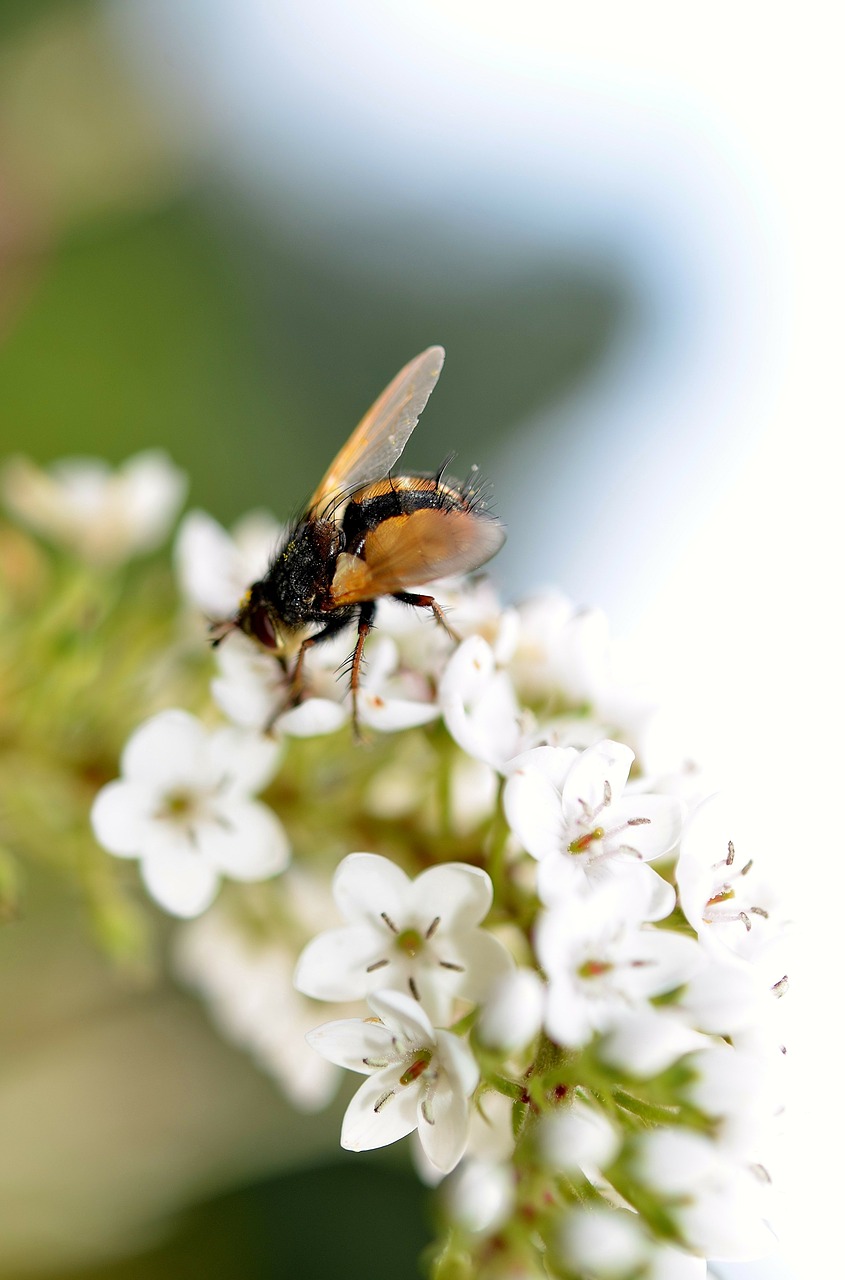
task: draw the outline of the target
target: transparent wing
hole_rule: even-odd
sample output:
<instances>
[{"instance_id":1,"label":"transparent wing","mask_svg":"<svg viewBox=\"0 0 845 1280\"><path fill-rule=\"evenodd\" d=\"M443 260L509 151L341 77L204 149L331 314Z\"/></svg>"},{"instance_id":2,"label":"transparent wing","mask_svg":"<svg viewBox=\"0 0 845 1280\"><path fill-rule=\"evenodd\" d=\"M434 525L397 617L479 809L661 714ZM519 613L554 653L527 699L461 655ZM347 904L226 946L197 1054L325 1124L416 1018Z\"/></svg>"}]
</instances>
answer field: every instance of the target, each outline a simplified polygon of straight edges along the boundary
<instances>
[{"instance_id":1,"label":"transparent wing","mask_svg":"<svg viewBox=\"0 0 845 1280\"><path fill-rule=\"evenodd\" d=\"M354 492L368 483L386 476L401 454L420 417L442 369L445 353L441 346L432 346L410 361L394 378L367 412L330 466L309 503L309 510L319 515L342 494Z\"/></svg>"},{"instance_id":2,"label":"transparent wing","mask_svg":"<svg viewBox=\"0 0 845 1280\"><path fill-rule=\"evenodd\" d=\"M490 559L504 543L506 528L494 517L476 512L425 508L409 514L388 519L367 535L363 551L366 560L344 553L339 556L332 584L332 601L337 606L358 603L427 583L439 578L472 571Z\"/></svg>"}]
</instances>

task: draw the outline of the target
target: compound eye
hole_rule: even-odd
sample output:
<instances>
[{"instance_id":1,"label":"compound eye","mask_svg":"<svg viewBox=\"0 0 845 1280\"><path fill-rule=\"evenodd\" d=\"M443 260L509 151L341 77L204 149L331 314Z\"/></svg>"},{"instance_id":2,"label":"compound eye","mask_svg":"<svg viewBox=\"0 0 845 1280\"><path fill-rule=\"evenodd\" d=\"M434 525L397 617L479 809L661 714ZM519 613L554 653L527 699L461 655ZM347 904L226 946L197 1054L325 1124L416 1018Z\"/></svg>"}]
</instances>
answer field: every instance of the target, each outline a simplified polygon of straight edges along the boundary
<instances>
[{"instance_id":1,"label":"compound eye","mask_svg":"<svg viewBox=\"0 0 845 1280\"><path fill-rule=\"evenodd\" d=\"M260 643L270 649L276 650L277 644L277 637L269 613L264 607L259 605L251 610L249 616L250 633Z\"/></svg>"}]
</instances>

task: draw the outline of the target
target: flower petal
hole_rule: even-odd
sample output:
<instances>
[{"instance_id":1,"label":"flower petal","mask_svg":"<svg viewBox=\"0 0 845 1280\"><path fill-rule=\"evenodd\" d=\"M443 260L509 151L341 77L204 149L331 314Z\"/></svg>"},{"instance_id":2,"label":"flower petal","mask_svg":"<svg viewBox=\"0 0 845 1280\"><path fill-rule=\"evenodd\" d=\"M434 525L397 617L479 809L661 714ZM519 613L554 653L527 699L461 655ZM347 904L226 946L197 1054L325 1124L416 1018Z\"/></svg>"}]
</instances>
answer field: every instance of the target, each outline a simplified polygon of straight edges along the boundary
<instances>
[{"instance_id":1,"label":"flower petal","mask_svg":"<svg viewBox=\"0 0 845 1280\"><path fill-rule=\"evenodd\" d=\"M339 863L333 882L333 892L336 903L343 916L351 921L381 921L383 912L400 929L404 926L411 897L411 881L404 871L389 859L375 854L362 852L349 854Z\"/></svg>"},{"instance_id":2,"label":"flower petal","mask_svg":"<svg viewBox=\"0 0 845 1280\"><path fill-rule=\"evenodd\" d=\"M393 1034L383 1023L359 1018L330 1021L306 1033L306 1041L325 1058L339 1066L364 1074L383 1073L383 1063L395 1061L396 1053Z\"/></svg>"},{"instance_id":3,"label":"flower petal","mask_svg":"<svg viewBox=\"0 0 845 1280\"><path fill-rule=\"evenodd\" d=\"M417 1127L417 1103L420 1085L402 1086L398 1081L404 1067L400 1065L365 1080L351 1100L344 1117L341 1133L341 1145L346 1149L356 1151L369 1150L390 1144L403 1138Z\"/></svg>"},{"instance_id":4,"label":"flower petal","mask_svg":"<svg viewBox=\"0 0 845 1280\"><path fill-rule=\"evenodd\" d=\"M411 1046L432 1046L436 1039L434 1029L425 1011L410 996L391 990L382 990L368 995L368 1004L383 1022L401 1035Z\"/></svg>"},{"instance_id":5,"label":"flower petal","mask_svg":"<svg viewBox=\"0 0 845 1280\"><path fill-rule=\"evenodd\" d=\"M506 783L503 800L506 818L512 830L528 853L540 860L565 852L566 827L562 810L560 793L544 773L525 768L513 773Z\"/></svg>"},{"instance_id":6,"label":"flower petal","mask_svg":"<svg viewBox=\"0 0 845 1280\"><path fill-rule=\"evenodd\" d=\"M367 922L328 930L313 938L306 946L300 956L293 977L294 986L303 993L317 999L328 1000L349 1000L362 998L384 978L384 969L368 975L367 968L385 954L385 938Z\"/></svg>"},{"instance_id":7,"label":"flower petal","mask_svg":"<svg viewBox=\"0 0 845 1280\"><path fill-rule=\"evenodd\" d=\"M444 1174L454 1169L466 1150L469 1133L469 1107L467 1097L443 1081L425 1102L424 1095L419 1098L418 1111L418 1125L420 1142L426 1155L433 1165Z\"/></svg>"},{"instance_id":8,"label":"flower petal","mask_svg":"<svg viewBox=\"0 0 845 1280\"><path fill-rule=\"evenodd\" d=\"M230 801L217 806L218 821L206 821L197 826L197 836L203 853L220 872L234 879L245 881L261 880L278 873L288 864L290 857L289 841L280 820L270 808L259 801Z\"/></svg>"},{"instance_id":9,"label":"flower petal","mask_svg":"<svg viewBox=\"0 0 845 1280\"><path fill-rule=\"evenodd\" d=\"M439 930L464 929L479 924L489 912L493 899L493 887L489 875L482 869L464 863L446 863L426 869L413 880L413 908L419 925L427 928L432 920L439 919Z\"/></svg>"},{"instance_id":10,"label":"flower petal","mask_svg":"<svg viewBox=\"0 0 845 1280\"><path fill-rule=\"evenodd\" d=\"M97 794L90 815L94 835L98 842L112 854L123 857L137 857L147 846L159 798L157 794L147 785L115 780L105 785Z\"/></svg>"},{"instance_id":11,"label":"flower petal","mask_svg":"<svg viewBox=\"0 0 845 1280\"><path fill-rule=\"evenodd\" d=\"M651 861L670 851L679 841L685 814L684 805L677 798L666 795L627 795L614 802L612 812L612 824L614 829L624 823L632 824L616 838L618 842L635 849L644 860Z\"/></svg>"},{"instance_id":12,"label":"flower petal","mask_svg":"<svg viewBox=\"0 0 845 1280\"><path fill-rule=\"evenodd\" d=\"M200 721L188 712L178 709L171 709L159 713L141 724L127 741L122 754L121 769L123 776L129 781L146 783L164 792L171 792L181 787L207 787L213 783L209 770L207 757L208 733Z\"/></svg>"},{"instance_id":13,"label":"flower petal","mask_svg":"<svg viewBox=\"0 0 845 1280\"><path fill-rule=\"evenodd\" d=\"M626 745L606 739L586 749L572 767L563 785L563 801L574 802L579 806L585 805L590 809L597 810L605 804L605 786L609 786L613 805L622 796L634 758L634 752Z\"/></svg>"},{"instance_id":14,"label":"flower petal","mask_svg":"<svg viewBox=\"0 0 845 1280\"><path fill-rule=\"evenodd\" d=\"M184 918L194 917L202 913L212 902L218 892L219 878L217 869L195 852L178 849L172 845L165 850L148 853L142 858L140 868L142 877L149 893L163 908L172 914Z\"/></svg>"}]
</instances>

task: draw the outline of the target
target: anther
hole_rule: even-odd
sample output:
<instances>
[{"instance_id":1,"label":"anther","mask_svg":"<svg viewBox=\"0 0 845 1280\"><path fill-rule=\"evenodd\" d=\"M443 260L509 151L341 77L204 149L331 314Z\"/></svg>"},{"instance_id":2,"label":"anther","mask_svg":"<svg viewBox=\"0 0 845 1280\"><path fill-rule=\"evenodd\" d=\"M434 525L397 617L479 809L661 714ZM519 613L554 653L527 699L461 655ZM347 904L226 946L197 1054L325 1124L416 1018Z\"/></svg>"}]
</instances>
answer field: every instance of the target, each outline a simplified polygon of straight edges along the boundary
<instances>
[{"instance_id":1,"label":"anther","mask_svg":"<svg viewBox=\"0 0 845 1280\"><path fill-rule=\"evenodd\" d=\"M372 973L386 966L390 963L389 959L385 958L373 963L366 968L366 973Z\"/></svg>"},{"instance_id":2,"label":"anther","mask_svg":"<svg viewBox=\"0 0 845 1280\"><path fill-rule=\"evenodd\" d=\"M388 927L394 934L398 934L399 930L389 917L386 912L381 911L380 916Z\"/></svg>"}]
</instances>

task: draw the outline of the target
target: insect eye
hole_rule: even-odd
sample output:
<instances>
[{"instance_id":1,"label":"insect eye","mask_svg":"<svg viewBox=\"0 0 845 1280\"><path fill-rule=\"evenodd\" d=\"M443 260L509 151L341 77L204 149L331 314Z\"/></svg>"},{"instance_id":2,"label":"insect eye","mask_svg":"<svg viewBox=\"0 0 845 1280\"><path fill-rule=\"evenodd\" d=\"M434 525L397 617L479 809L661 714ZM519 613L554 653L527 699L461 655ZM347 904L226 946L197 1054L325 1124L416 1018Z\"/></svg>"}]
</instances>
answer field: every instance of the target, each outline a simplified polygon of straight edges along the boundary
<instances>
[{"instance_id":1,"label":"insect eye","mask_svg":"<svg viewBox=\"0 0 845 1280\"><path fill-rule=\"evenodd\" d=\"M277 636L268 611L264 606L259 605L250 610L249 617L249 626L250 632L255 639L268 648L273 649L277 648Z\"/></svg>"}]
</instances>

